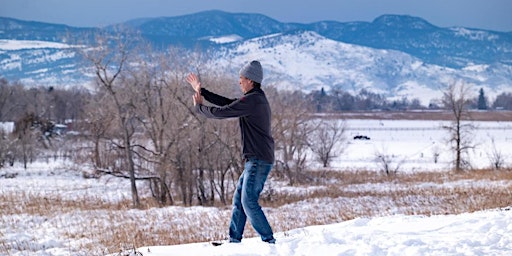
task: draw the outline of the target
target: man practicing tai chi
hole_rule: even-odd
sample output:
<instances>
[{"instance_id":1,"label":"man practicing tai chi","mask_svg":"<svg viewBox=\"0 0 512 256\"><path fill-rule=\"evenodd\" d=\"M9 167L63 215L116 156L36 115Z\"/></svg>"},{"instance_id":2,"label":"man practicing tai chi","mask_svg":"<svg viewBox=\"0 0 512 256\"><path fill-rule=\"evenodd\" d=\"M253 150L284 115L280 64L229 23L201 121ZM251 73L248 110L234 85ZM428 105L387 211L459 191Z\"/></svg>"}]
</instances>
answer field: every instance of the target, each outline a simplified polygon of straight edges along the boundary
<instances>
[{"instance_id":1,"label":"man practicing tai chi","mask_svg":"<svg viewBox=\"0 0 512 256\"><path fill-rule=\"evenodd\" d=\"M196 111L208 118L224 119L238 117L240 126L243 156L245 161L244 170L238 181L233 198L233 210L229 230L230 242L235 243L241 242L247 217L263 241L274 244L275 240L272 229L258 201L261 192L274 162L274 142L271 132L271 110L265 94L261 88L261 83L263 79L262 65L257 61L252 61L242 67L239 73L239 83L244 96L238 99L230 99L213 93L201 87L200 79L194 74L189 74L186 79L195 91L193 100ZM203 98L209 102L219 107L203 105Z\"/></svg>"}]
</instances>

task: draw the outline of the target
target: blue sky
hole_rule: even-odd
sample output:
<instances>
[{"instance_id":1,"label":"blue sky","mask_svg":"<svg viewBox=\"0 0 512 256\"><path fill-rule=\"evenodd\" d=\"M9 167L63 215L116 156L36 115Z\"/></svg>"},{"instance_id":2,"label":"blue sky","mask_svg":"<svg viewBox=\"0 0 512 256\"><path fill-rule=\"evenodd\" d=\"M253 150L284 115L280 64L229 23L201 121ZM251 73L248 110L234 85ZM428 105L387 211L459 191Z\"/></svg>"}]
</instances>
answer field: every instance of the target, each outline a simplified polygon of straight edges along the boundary
<instances>
[{"instance_id":1,"label":"blue sky","mask_svg":"<svg viewBox=\"0 0 512 256\"><path fill-rule=\"evenodd\" d=\"M137 18L185 15L201 11L216 9L231 12L260 13L283 22L297 22L306 23L324 20L334 20L342 22L353 21L370 21L383 14L405 14L424 18L436 26L445 27L459 26L512 32L512 0L311 0L174 0L0 0L0 16L22 19L64 24L75 26L105 26Z\"/></svg>"}]
</instances>

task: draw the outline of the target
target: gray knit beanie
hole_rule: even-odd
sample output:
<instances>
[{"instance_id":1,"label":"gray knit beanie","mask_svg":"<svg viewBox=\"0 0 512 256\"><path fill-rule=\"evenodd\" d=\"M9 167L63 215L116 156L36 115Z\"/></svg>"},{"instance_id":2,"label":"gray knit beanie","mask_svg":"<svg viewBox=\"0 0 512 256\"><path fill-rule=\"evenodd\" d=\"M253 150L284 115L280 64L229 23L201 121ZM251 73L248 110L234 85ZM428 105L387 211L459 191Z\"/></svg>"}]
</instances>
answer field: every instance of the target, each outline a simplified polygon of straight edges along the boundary
<instances>
[{"instance_id":1,"label":"gray knit beanie","mask_svg":"<svg viewBox=\"0 0 512 256\"><path fill-rule=\"evenodd\" d=\"M245 77L256 83L261 83L263 79L263 72L262 67L259 61L254 60L242 67L239 72L240 75Z\"/></svg>"}]
</instances>

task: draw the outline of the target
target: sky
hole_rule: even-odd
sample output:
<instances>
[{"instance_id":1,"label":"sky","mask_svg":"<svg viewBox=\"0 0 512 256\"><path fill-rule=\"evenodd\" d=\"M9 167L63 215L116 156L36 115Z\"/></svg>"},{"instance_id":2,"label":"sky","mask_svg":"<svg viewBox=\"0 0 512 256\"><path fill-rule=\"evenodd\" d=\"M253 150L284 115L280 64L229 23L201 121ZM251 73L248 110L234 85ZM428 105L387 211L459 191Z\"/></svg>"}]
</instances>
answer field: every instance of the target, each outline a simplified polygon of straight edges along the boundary
<instances>
[{"instance_id":1,"label":"sky","mask_svg":"<svg viewBox=\"0 0 512 256\"><path fill-rule=\"evenodd\" d=\"M179 16L209 10L220 10L229 12L260 13L282 22L292 22L307 23L328 20L333 20L342 22L359 21L371 21L383 14L402 14L420 17L439 27L451 27L458 26L508 32L512 32L512 1L508 0L341 0L257 0L178 0L33 0L0 0L0 17L5 17L62 24L83 27L100 27L119 23L137 18Z\"/></svg>"}]
</instances>

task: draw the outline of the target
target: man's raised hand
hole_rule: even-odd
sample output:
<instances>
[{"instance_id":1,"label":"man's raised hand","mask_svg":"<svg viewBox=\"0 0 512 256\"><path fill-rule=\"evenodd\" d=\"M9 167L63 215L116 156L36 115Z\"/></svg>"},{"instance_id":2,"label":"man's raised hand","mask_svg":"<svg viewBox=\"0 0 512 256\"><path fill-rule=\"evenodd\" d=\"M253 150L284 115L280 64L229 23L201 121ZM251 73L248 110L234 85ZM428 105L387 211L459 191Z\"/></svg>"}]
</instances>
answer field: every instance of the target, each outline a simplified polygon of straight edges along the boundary
<instances>
[{"instance_id":1,"label":"man's raised hand","mask_svg":"<svg viewBox=\"0 0 512 256\"><path fill-rule=\"evenodd\" d=\"M193 88L195 92L200 93L201 88L201 84L198 77L194 73L190 73L187 77L186 80L192 87Z\"/></svg>"}]
</instances>

